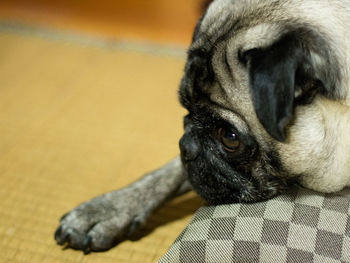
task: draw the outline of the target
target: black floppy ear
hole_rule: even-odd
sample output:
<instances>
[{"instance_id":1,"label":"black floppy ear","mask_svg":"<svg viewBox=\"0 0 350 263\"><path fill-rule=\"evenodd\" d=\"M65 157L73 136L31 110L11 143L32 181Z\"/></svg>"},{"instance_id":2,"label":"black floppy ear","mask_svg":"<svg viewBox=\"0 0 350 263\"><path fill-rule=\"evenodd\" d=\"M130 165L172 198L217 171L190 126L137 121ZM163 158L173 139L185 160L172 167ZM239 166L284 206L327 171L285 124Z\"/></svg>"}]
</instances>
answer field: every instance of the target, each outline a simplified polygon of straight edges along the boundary
<instances>
[{"instance_id":1,"label":"black floppy ear","mask_svg":"<svg viewBox=\"0 0 350 263\"><path fill-rule=\"evenodd\" d=\"M261 123L269 134L274 138L280 141L285 141L286 137L285 128L291 119L293 112L294 97L295 91L295 80L298 67L302 61L303 53L302 48L292 39L287 37L266 49L257 49L246 52L245 58L247 62L250 80L250 88L253 102L257 116Z\"/></svg>"}]
</instances>

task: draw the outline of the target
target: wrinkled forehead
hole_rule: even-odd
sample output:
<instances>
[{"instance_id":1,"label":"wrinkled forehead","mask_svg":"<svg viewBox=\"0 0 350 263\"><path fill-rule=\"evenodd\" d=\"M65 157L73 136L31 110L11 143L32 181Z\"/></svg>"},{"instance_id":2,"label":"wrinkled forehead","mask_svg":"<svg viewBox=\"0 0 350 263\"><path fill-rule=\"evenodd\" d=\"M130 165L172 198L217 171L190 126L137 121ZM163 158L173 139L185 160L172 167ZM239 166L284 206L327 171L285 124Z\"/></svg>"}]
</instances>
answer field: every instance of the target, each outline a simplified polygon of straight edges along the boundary
<instances>
[{"instance_id":1,"label":"wrinkled forehead","mask_svg":"<svg viewBox=\"0 0 350 263\"><path fill-rule=\"evenodd\" d=\"M251 29L258 27L258 31L260 31L260 25L267 25L262 27L265 32L278 32L277 28L270 29L269 27L276 27L275 22L281 20L281 16L286 15L285 11L279 12L277 11L288 9L287 5L285 1L272 1L250 0L216 0L210 5L197 27L193 42L191 48L195 49L202 46L205 42L214 44L220 39L229 34L242 30ZM250 39L259 39L257 36Z\"/></svg>"},{"instance_id":2,"label":"wrinkled forehead","mask_svg":"<svg viewBox=\"0 0 350 263\"><path fill-rule=\"evenodd\" d=\"M234 4L238 1L230 0L216 0L209 6L206 12L203 16L199 24L198 23L192 46L192 48L196 48L202 46L204 41L214 43L220 36L226 32L231 28L234 23L234 14L238 12L236 12L237 6Z\"/></svg>"},{"instance_id":3,"label":"wrinkled forehead","mask_svg":"<svg viewBox=\"0 0 350 263\"><path fill-rule=\"evenodd\" d=\"M231 27L233 23L235 14L239 13L237 12L240 5L237 5L237 1L231 0L215 0L209 7L207 11L204 16L203 20L200 27L200 32L205 32L209 35L213 35L219 31L225 31Z\"/></svg>"}]
</instances>

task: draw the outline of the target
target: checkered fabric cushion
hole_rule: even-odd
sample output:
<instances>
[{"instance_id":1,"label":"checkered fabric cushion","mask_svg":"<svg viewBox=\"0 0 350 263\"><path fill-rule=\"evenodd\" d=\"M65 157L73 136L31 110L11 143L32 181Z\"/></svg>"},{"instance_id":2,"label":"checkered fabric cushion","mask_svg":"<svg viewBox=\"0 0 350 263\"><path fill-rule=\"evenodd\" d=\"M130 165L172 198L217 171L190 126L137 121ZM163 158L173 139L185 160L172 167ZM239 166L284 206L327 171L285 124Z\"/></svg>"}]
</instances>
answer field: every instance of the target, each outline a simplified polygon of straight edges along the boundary
<instances>
[{"instance_id":1,"label":"checkered fabric cushion","mask_svg":"<svg viewBox=\"0 0 350 263\"><path fill-rule=\"evenodd\" d=\"M185 263L206 262L221 263L228 262L243 263L266 262L270 263L281 262L296 262L300 263L317 262L323 263L340 262L350 262L350 188L334 194L326 194L318 193L302 188L295 188L285 194L264 202L249 204L235 204L203 207L198 210L189 224L183 231L168 251L159 261L160 263L177 262Z\"/></svg>"}]
</instances>

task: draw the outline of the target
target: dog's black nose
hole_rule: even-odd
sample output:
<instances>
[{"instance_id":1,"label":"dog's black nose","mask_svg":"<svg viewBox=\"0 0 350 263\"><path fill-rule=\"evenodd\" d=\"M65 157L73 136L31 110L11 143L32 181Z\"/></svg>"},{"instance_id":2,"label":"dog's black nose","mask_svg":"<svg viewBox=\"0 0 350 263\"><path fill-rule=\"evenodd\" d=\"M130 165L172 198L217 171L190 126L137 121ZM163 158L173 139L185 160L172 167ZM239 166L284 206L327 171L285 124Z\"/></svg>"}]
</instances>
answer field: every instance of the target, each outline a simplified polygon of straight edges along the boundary
<instances>
[{"instance_id":1,"label":"dog's black nose","mask_svg":"<svg viewBox=\"0 0 350 263\"><path fill-rule=\"evenodd\" d=\"M181 152L182 159L186 162L195 160L198 156L200 152L200 147L199 143L196 142L196 139L195 139L188 134L184 134L179 143Z\"/></svg>"}]
</instances>

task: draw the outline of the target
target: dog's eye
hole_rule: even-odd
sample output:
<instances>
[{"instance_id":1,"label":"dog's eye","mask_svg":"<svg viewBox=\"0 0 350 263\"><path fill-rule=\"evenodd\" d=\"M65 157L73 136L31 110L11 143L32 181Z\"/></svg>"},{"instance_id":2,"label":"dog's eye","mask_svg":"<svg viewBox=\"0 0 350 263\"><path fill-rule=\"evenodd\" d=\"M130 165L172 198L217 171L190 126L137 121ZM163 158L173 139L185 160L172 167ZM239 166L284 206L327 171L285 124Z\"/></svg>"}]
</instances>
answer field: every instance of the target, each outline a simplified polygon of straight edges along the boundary
<instances>
[{"instance_id":1,"label":"dog's eye","mask_svg":"<svg viewBox=\"0 0 350 263\"><path fill-rule=\"evenodd\" d=\"M223 128L220 128L218 131L219 138L221 142L224 146L225 150L232 152L236 151L239 147L240 145L240 141L238 140L238 136L232 130Z\"/></svg>"}]
</instances>

